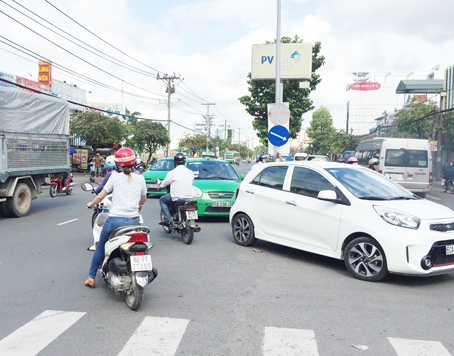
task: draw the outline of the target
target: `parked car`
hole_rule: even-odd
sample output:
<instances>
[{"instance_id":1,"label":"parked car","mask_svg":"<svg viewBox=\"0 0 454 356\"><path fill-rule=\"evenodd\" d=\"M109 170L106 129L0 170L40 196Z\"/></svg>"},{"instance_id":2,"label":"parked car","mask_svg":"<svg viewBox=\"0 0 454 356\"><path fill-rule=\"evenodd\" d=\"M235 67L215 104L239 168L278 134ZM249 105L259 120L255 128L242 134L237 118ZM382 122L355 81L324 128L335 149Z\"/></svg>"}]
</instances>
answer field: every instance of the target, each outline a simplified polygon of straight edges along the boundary
<instances>
[{"instance_id":1,"label":"parked car","mask_svg":"<svg viewBox=\"0 0 454 356\"><path fill-rule=\"evenodd\" d=\"M193 183L194 189L194 196L198 202L198 216L229 216L230 209L234 202L237 188L241 181L241 177L236 171L231 164L223 160L208 158L188 158L185 166L194 171L195 178ZM164 180L168 170L173 169L173 156L159 161L147 171L143 174L148 188L147 195L162 195L167 193L167 189L159 190L156 189L160 181ZM160 164L156 169L152 168Z\"/></svg>"},{"instance_id":2,"label":"parked car","mask_svg":"<svg viewBox=\"0 0 454 356\"><path fill-rule=\"evenodd\" d=\"M329 156L321 155L309 155L303 160L310 161L329 161L331 160L327 157Z\"/></svg>"},{"instance_id":3,"label":"parked car","mask_svg":"<svg viewBox=\"0 0 454 356\"><path fill-rule=\"evenodd\" d=\"M271 163L260 167L248 173L239 187L235 203L230 212L230 222L234 239L239 245L252 246L258 239L338 259L343 260L348 271L356 278L367 281L379 281L389 273L412 275L433 275L454 272L454 211L442 205L420 198L393 181L378 173L364 167L332 162L293 161Z\"/></svg>"}]
</instances>

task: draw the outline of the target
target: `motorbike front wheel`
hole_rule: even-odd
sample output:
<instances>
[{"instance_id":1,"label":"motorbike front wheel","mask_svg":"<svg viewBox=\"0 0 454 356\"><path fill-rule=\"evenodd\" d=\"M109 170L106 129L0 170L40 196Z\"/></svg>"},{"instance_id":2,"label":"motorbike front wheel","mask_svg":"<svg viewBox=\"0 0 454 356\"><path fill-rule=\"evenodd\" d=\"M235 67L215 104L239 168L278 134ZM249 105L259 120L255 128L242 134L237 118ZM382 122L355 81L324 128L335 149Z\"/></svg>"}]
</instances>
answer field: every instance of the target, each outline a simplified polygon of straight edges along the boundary
<instances>
[{"instance_id":1,"label":"motorbike front wheel","mask_svg":"<svg viewBox=\"0 0 454 356\"><path fill-rule=\"evenodd\" d=\"M68 187L67 191L66 192L67 195L71 195L72 193L73 187Z\"/></svg>"},{"instance_id":2,"label":"motorbike front wheel","mask_svg":"<svg viewBox=\"0 0 454 356\"><path fill-rule=\"evenodd\" d=\"M56 197L57 195L58 185L56 184L52 184L49 189L49 193L51 197Z\"/></svg>"},{"instance_id":3,"label":"motorbike front wheel","mask_svg":"<svg viewBox=\"0 0 454 356\"><path fill-rule=\"evenodd\" d=\"M187 226L182 230L181 231L181 235L184 243L187 244L191 244L193 240L194 234L194 228L190 227L191 226Z\"/></svg>"},{"instance_id":4,"label":"motorbike front wheel","mask_svg":"<svg viewBox=\"0 0 454 356\"><path fill-rule=\"evenodd\" d=\"M137 311L140 306L142 302L143 296L143 288L135 283L131 289L130 292L125 294L125 298L127 306L132 310ZM136 278L133 275L132 278Z\"/></svg>"}]
</instances>

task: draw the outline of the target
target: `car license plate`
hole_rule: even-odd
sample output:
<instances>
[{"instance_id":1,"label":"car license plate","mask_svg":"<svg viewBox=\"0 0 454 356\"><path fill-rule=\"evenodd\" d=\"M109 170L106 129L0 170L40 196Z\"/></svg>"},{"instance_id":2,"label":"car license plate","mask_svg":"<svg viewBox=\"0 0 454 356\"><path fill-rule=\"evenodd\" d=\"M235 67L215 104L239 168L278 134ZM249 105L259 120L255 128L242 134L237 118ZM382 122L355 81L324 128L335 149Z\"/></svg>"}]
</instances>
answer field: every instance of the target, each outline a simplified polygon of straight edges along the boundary
<instances>
[{"instance_id":1,"label":"car license plate","mask_svg":"<svg viewBox=\"0 0 454 356\"><path fill-rule=\"evenodd\" d=\"M143 271L152 270L152 263L151 256L149 255L141 255L139 256L131 256L130 259L131 269L133 272L136 271Z\"/></svg>"},{"instance_id":2,"label":"car license plate","mask_svg":"<svg viewBox=\"0 0 454 356\"><path fill-rule=\"evenodd\" d=\"M453 255L454 253L454 245L447 245L446 248L446 255Z\"/></svg>"},{"instance_id":3,"label":"car license plate","mask_svg":"<svg viewBox=\"0 0 454 356\"><path fill-rule=\"evenodd\" d=\"M400 181L404 180L403 178L403 174L397 173L388 173L384 175L392 180L396 181Z\"/></svg>"},{"instance_id":4,"label":"car license plate","mask_svg":"<svg viewBox=\"0 0 454 356\"><path fill-rule=\"evenodd\" d=\"M186 211L186 216L187 220L194 220L198 219L198 214L196 210L192 211Z\"/></svg>"},{"instance_id":5,"label":"car license plate","mask_svg":"<svg viewBox=\"0 0 454 356\"><path fill-rule=\"evenodd\" d=\"M212 202L212 207L231 207L232 205L232 203L230 202Z\"/></svg>"},{"instance_id":6,"label":"car license plate","mask_svg":"<svg viewBox=\"0 0 454 356\"><path fill-rule=\"evenodd\" d=\"M147 184L147 188L154 189L160 188L159 187L159 185L157 184Z\"/></svg>"}]
</instances>

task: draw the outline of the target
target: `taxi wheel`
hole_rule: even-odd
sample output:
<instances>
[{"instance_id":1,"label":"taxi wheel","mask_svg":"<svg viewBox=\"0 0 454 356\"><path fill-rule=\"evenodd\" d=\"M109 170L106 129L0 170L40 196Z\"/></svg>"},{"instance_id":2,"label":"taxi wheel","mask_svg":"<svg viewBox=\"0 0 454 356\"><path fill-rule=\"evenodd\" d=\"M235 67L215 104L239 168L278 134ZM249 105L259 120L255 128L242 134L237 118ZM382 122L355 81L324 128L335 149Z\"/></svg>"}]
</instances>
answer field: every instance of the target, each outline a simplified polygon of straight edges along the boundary
<instances>
[{"instance_id":1,"label":"taxi wheel","mask_svg":"<svg viewBox=\"0 0 454 356\"><path fill-rule=\"evenodd\" d=\"M370 282L378 281L385 277L388 274L386 257L382 248L378 242L372 238L364 236L365 237L360 237L353 240L346 246L344 253L344 263L351 274L356 278L365 281L372 281Z\"/></svg>"},{"instance_id":2,"label":"taxi wheel","mask_svg":"<svg viewBox=\"0 0 454 356\"><path fill-rule=\"evenodd\" d=\"M245 213L240 213L233 218L232 223L232 233L235 240L239 245L246 246L250 246L254 244L257 240L255 237L254 226L250 218Z\"/></svg>"}]
</instances>

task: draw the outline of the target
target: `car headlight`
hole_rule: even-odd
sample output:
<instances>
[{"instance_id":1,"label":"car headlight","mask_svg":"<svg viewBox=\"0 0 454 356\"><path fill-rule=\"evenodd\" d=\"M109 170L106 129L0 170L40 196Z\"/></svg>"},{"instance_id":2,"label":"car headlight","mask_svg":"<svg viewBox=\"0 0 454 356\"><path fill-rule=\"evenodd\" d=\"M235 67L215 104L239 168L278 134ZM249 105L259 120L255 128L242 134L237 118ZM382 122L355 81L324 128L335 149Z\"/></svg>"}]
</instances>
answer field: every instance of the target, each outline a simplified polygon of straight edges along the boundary
<instances>
[{"instance_id":1,"label":"car headlight","mask_svg":"<svg viewBox=\"0 0 454 356\"><path fill-rule=\"evenodd\" d=\"M200 189L197 187L193 187L193 193L194 197L198 198L202 197L202 193L203 194L201 190L202 189Z\"/></svg>"},{"instance_id":2,"label":"car headlight","mask_svg":"<svg viewBox=\"0 0 454 356\"><path fill-rule=\"evenodd\" d=\"M380 217L388 223L393 225L411 229L418 229L420 224L420 220L418 217L402 212L386 207L378 206L374 206L375 210Z\"/></svg>"}]
</instances>

